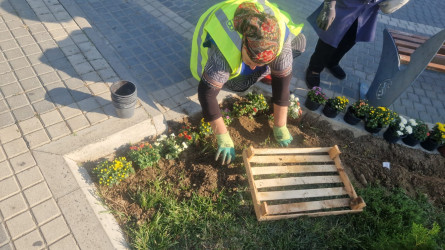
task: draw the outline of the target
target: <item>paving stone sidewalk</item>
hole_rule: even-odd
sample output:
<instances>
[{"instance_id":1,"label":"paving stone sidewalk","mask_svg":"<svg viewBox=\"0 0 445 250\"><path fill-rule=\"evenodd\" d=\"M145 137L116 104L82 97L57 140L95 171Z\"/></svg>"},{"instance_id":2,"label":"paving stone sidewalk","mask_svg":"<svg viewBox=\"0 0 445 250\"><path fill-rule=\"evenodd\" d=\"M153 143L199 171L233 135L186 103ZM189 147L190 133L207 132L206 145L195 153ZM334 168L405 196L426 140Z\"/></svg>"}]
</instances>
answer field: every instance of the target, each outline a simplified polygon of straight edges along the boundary
<instances>
[{"instance_id":1,"label":"paving stone sidewalk","mask_svg":"<svg viewBox=\"0 0 445 250\"><path fill-rule=\"evenodd\" d=\"M92 197L87 195L91 192L89 180L75 162L90 159L115 148L108 146L105 150L102 141L110 145L129 142L129 137L122 136L122 131L130 127L141 133L132 137L159 134L165 129L165 120L177 120L184 116L200 112L196 91L197 82L191 76L189 69L190 46L195 24L202 13L218 0L0 0L0 236L0 249L108 249L125 247L123 240L103 227L109 218L101 217ZM394 15L379 15L376 42L357 44L341 62L348 74L348 78L341 82L325 72L322 76L322 86L331 95L343 95L357 100L359 81L371 82L378 66L382 45L382 32L385 27L431 36L445 27L445 18L438 12L445 7L443 0L414 0ZM426 70L391 108L404 115L432 123L445 121L445 74ZM295 22L305 22L303 31L308 41L307 51L295 61L292 88L298 88L298 94L305 95L304 72L318 38L304 19L317 8L321 1L277 0L278 4L293 16ZM118 119L111 103L109 85L120 79L134 81L138 86L140 102L134 118L127 120ZM234 93L223 91L219 99Z\"/></svg>"}]
</instances>

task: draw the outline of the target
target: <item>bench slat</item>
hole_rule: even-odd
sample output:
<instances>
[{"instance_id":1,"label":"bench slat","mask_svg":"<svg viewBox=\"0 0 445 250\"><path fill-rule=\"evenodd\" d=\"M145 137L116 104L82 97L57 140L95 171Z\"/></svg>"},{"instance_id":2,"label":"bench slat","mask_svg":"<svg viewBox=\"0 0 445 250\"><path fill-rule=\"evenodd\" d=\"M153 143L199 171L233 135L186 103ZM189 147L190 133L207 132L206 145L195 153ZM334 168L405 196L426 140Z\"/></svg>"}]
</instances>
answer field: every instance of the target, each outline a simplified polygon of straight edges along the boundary
<instances>
[{"instance_id":1,"label":"bench slat","mask_svg":"<svg viewBox=\"0 0 445 250\"><path fill-rule=\"evenodd\" d=\"M397 34L402 35L409 36L419 39L428 40L429 38L430 37L418 35L405 32L391 29L388 29L388 31L392 34Z\"/></svg>"},{"instance_id":2,"label":"bench slat","mask_svg":"<svg viewBox=\"0 0 445 250\"><path fill-rule=\"evenodd\" d=\"M445 65L443 65L435 63L430 62L427 66L426 68L430 70L436 71L439 72L445 72ZM410 56L406 55L404 55L400 54L400 59L401 63L408 64L410 61Z\"/></svg>"},{"instance_id":3,"label":"bench slat","mask_svg":"<svg viewBox=\"0 0 445 250\"><path fill-rule=\"evenodd\" d=\"M410 63L410 58L411 54L427 40L430 38L428 37L422 36L394 30L389 30L390 34L393 38L396 45L400 58L401 63L406 64ZM441 72L445 72L445 42L444 45L441 47L436 55L427 66L426 69Z\"/></svg>"}]
</instances>

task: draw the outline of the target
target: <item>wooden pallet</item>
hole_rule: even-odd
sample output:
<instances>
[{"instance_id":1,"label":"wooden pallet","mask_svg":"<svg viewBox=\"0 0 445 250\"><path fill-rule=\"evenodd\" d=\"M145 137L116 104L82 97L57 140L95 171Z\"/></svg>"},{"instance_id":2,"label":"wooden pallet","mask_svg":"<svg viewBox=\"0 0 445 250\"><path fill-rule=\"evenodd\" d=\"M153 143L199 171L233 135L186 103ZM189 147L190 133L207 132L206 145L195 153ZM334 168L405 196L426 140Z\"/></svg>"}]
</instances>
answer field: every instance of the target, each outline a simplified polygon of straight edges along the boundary
<instances>
[{"instance_id":1,"label":"wooden pallet","mask_svg":"<svg viewBox=\"0 0 445 250\"><path fill-rule=\"evenodd\" d=\"M411 54L422 44L430 38L428 37L417 35L395 30L388 30L394 40L397 47L400 58L401 64L407 64L410 62ZM445 43L440 49L436 55L428 65L427 69L436 71L441 72L445 72Z\"/></svg>"},{"instance_id":2,"label":"wooden pallet","mask_svg":"<svg viewBox=\"0 0 445 250\"><path fill-rule=\"evenodd\" d=\"M246 169L255 211L258 221L285 219L303 216L322 216L361 212L366 205L362 198L357 195L345 172L339 157L340 151L336 144L332 147L310 148L278 148L256 149L251 146L243 151L243 158Z\"/></svg>"}]
</instances>

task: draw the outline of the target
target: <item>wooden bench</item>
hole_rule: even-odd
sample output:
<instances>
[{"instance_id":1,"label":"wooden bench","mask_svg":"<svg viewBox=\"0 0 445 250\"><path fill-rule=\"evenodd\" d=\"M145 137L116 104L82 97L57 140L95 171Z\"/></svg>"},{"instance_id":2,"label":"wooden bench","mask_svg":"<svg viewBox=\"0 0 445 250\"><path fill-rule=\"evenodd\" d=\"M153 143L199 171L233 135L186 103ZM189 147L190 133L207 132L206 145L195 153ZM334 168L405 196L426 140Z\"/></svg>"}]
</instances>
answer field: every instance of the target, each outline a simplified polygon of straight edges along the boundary
<instances>
[{"instance_id":1,"label":"wooden bench","mask_svg":"<svg viewBox=\"0 0 445 250\"><path fill-rule=\"evenodd\" d=\"M388 29L389 32L393 38L397 47L400 58L400 62L403 64L408 64L410 61L410 57L413 52L422 44L429 39L429 37L412 34L405 32L394 30ZM441 72L445 72L445 43L440 49L436 55L428 65L427 69L436 71Z\"/></svg>"}]
</instances>

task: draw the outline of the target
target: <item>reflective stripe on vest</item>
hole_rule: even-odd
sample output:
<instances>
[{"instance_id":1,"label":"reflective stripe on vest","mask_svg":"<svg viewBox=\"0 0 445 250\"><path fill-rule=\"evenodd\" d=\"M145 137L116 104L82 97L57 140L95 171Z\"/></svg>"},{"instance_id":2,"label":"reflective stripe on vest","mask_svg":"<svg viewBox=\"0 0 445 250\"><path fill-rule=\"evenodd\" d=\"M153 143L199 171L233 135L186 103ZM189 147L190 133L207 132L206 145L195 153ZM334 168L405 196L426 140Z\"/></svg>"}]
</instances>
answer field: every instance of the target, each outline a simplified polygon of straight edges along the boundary
<instances>
[{"instance_id":1,"label":"reflective stripe on vest","mask_svg":"<svg viewBox=\"0 0 445 250\"><path fill-rule=\"evenodd\" d=\"M241 38L235 30L231 31L227 25L223 25L221 26L225 29L224 30L231 40L235 45L242 44L242 40ZM223 11L224 10L218 9L220 10L216 11L215 15L221 24L225 24L229 21L226 15ZM238 50L241 54L241 49L239 46Z\"/></svg>"},{"instance_id":2,"label":"reflective stripe on vest","mask_svg":"<svg viewBox=\"0 0 445 250\"><path fill-rule=\"evenodd\" d=\"M206 60L208 57L207 52L207 48L202 47L203 42L202 38L204 27L204 25L198 25L201 23L206 23L209 18L213 13L213 10L220 4L216 4L209 9L201 16L197 26L196 25L194 35L192 40L192 49L191 66L192 74L196 79L201 80L196 77L197 75L200 78L203 71L202 64L202 59L203 61L202 55L204 49L207 56ZM194 62L193 57L193 50L197 48L197 62ZM196 65L197 67L196 71L193 70L193 65ZM198 30L196 30L199 26L199 32L195 32ZM195 39L197 43L193 43Z\"/></svg>"}]
</instances>

